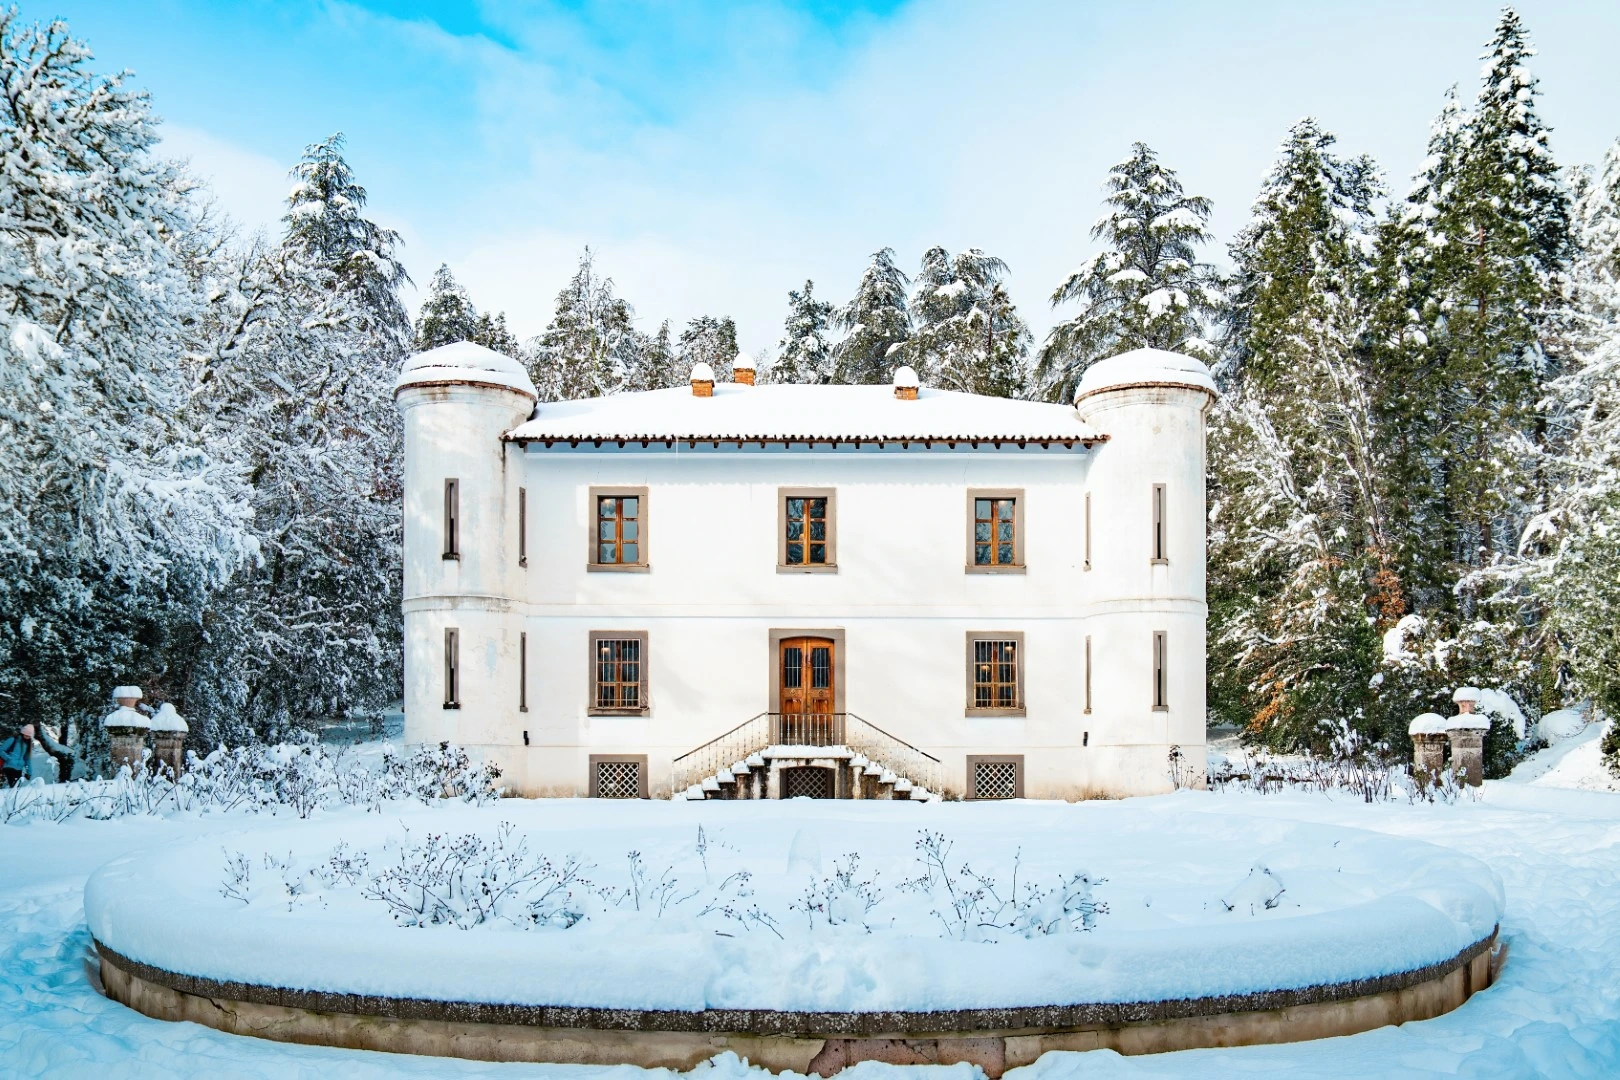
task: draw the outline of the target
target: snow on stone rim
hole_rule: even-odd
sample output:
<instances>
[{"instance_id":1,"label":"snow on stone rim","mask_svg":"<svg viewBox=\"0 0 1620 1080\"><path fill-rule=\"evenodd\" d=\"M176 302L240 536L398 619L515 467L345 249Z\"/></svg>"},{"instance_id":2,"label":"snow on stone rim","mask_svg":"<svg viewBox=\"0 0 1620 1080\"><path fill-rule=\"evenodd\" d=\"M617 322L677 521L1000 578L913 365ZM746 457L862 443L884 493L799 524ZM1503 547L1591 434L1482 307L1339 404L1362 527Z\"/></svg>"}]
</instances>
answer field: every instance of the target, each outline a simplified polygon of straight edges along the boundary
<instances>
[{"instance_id":1,"label":"snow on stone rim","mask_svg":"<svg viewBox=\"0 0 1620 1080\"><path fill-rule=\"evenodd\" d=\"M532 398L538 397L536 390L526 368L519 361L475 343L463 341L442 346L412 355L403 364L395 385L395 393L409 386L467 382L500 386L521 392Z\"/></svg>"},{"instance_id":2,"label":"snow on stone rim","mask_svg":"<svg viewBox=\"0 0 1620 1080\"><path fill-rule=\"evenodd\" d=\"M957 439L1092 442L1102 437L1072 407L923 388L915 401L897 399L890 385L715 385L712 397L695 397L688 386L542 404L533 418L509 432L506 438L518 441L592 439L892 440Z\"/></svg>"},{"instance_id":3,"label":"snow on stone rim","mask_svg":"<svg viewBox=\"0 0 1620 1080\"><path fill-rule=\"evenodd\" d=\"M1086 369L1076 389L1076 401L1106 390L1123 388L1135 385L1180 385L1202 389L1213 395L1218 392L1206 365L1197 359L1183 354L1152 348L1139 348L1098 361Z\"/></svg>"},{"instance_id":4,"label":"snow on stone rim","mask_svg":"<svg viewBox=\"0 0 1620 1080\"><path fill-rule=\"evenodd\" d=\"M1428 844L1354 830L1224 812L1189 796L1150 803L908 804L792 801L728 803L509 800L486 808L439 808L380 818L356 812L231 835L226 848L246 855L253 881L247 902L222 895L226 856L217 837L123 857L96 872L85 889L85 916L95 939L131 959L180 974L286 988L450 1001L645 1009L926 1010L1167 1000L1299 988L1384 976L1443 962L1490 935L1502 912L1502 885L1484 863ZM567 929L401 927L358 885L325 887L314 873L340 840L367 854L373 872L396 860L400 837L473 832L492 837L503 820L556 863L575 852L594 865L587 875L620 902L598 898L585 920ZM954 844L946 863L954 871L965 862L1009 890L1014 848L1023 848L1019 883L1052 887L1083 869L1109 908L1092 930L983 942L946 937L945 921L929 912L949 903L899 883L919 874L916 845L922 829L941 831ZM841 894L825 906L843 916L842 926L791 906L847 863L846 850L862 854L856 879L874 879L884 896L868 913ZM776 918L777 931L698 909L708 894L730 887L734 911L761 910ZM660 912L648 889L666 876L676 882L674 895L703 894ZM1272 910L1254 886L1257 863L1286 889ZM630 898L632 849L644 867L638 912Z\"/></svg>"}]
</instances>

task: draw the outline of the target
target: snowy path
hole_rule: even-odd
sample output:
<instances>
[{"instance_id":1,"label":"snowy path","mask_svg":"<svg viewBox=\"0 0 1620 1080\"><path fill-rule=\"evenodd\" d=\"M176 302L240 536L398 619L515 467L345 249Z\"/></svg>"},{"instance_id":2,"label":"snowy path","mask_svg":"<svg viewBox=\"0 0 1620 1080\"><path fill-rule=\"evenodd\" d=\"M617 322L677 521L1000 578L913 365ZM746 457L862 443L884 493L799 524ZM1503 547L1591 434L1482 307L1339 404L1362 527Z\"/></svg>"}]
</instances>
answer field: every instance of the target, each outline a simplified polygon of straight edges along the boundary
<instances>
[{"instance_id":1,"label":"snowy path","mask_svg":"<svg viewBox=\"0 0 1620 1080\"><path fill-rule=\"evenodd\" d=\"M1029 1069L1008 1074L1015 1080L1065 1080L1069 1077L1160 1077L1242 1073L1290 1076L1620 1076L1620 798L1605 794L1491 783L1481 803L1450 807L1375 806L1317 796L1179 795L1186 812L1244 813L1366 828L1451 846L1489 862L1507 884L1508 911L1503 930L1512 952L1500 983L1445 1018L1325 1042L1126 1058L1107 1053L1049 1055ZM223 837L252 823L236 817L0 826L0 923L9 931L0 941L0 1076L207 1077L561 1076L604 1080L610 1074L645 1076L639 1069L495 1065L280 1045L146 1019L99 996L82 909L82 884L93 869L118 854L187 837ZM718 1078L743 1074L736 1061L699 1071ZM844 1075L854 1080L890 1070L869 1064ZM966 1080L967 1068L959 1067L944 1071Z\"/></svg>"}]
</instances>

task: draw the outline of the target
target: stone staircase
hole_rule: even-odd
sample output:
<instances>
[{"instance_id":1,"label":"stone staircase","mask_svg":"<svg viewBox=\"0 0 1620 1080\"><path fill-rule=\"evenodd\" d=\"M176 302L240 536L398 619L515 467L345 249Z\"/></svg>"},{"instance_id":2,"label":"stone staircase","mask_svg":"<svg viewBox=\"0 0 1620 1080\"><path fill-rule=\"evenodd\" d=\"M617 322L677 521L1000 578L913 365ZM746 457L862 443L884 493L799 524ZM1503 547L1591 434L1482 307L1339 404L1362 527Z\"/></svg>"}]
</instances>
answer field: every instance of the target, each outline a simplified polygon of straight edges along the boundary
<instances>
[{"instance_id":1,"label":"stone staircase","mask_svg":"<svg viewBox=\"0 0 1620 1080\"><path fill-rule=\"evenodd\" d=\"M798 797L928 801L939 796L939 760L851 713L801 714L762 713L673 761L673 790L677 799L757 799Z\"/></svg>"}]
</instances>

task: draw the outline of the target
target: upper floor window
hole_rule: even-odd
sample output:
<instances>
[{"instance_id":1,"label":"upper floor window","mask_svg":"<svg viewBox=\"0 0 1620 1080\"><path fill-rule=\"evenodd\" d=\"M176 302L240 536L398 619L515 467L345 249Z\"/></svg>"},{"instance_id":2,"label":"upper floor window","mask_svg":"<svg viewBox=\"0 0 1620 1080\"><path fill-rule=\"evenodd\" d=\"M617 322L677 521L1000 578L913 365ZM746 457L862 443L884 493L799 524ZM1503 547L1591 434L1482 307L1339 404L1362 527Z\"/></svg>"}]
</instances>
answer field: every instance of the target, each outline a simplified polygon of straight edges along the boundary
<instances>
[{"instance_id":1,"label":"upper floor window","mask_svg":"<svg viewBox=\"0 0 1620 1080\"><path fill-rule=\"evenodd\" d=\"M1024 715L1023 633L1019 632L996 634L970 632L967 637L968 663L968 691L967 712L981 714Z\"/></svg>"},{"instance_id":2,"label":"upper floor window","mask_svg":"<svg viewBox=\"0 0 1620 1080\"><path fill-rule=\"evenodd\" d=\"M647 570L647 500L645 488L592 488L590 494L592 516L589 570Z\"/></svg>"},{"instance_id":3,"label":"upper floor window","mask_svg":"<svg viewBox=\"0 0 1620 1080\"><path fill-rule=\"evenodd\" d=\"M443 558L449 560L459 559L459 538L460 524L459 501L459 481L455 479L445 479L444 485L443 532Z\"/></svg>"},{"instance_id":4,"label":"upper floor window","mask_svg":"<svg viewBox=\"0 0 1620 1080\"><path fill-rule=\"evenodd\" d=\"M968 569L972 571L991 572L1007 570L1020 570L1024 568L1022 492L1011 490L973 490L968 493L969 527L969 550Z\"/></svg>"},{"instance_id":5,"label":"upper floor window","mask_svg":"<svg viewBox=\"0 0 1620 1080\"><path fill-rule=\"evenodd\" d=\"M520 567L527 567L527 531L526 527L527 509L526 488L520 487L518 491L518 516L517 527L518 549L518 563Z\"/></svg>"},{"instance_id":6,"label":"upper floor window","mask_svg":"<svg viewBox=\"0 0 1620 1080\"><path fill-rule=\"evenodd\" d=\"M835 539L835 495L831 489L783 489L779 494L778 543L778 569L784 572L830 570L836 569Z\"/></svg>"},{"instance_id":7,"label":"upper floor window","mask_svg":"<svg viewBox=\"0 0 1620 1080\"><path fill-rule=\"evenodd\" d=\"M1091 494L1086 492L1083 499L1083 570L1087 571L1091 570L1092 556L1092 511Z\"/></svg>"},{"instance_id":8,"label":"upper floor window","mask_svg":"<svg viewBox=\"0 0 1620 1080\"><path fill-rule=\"evenodd\" d=\"M1166 509L1166 489L1164 484L1153 484L1152 492L1152 561L1156 563L1167 562Z\"/></svg>"},{"instance_id":9,"label":"upper floor window","mask_svg":"<svg viewBox=\"0 0 1620 1080\"><path fill-rule=\"evenodd\" d=\"M1154 710L1167 710L1167 633L1162 631L1153 633L1153 681L1152 694Z\"/></svg>"}]
</instances>

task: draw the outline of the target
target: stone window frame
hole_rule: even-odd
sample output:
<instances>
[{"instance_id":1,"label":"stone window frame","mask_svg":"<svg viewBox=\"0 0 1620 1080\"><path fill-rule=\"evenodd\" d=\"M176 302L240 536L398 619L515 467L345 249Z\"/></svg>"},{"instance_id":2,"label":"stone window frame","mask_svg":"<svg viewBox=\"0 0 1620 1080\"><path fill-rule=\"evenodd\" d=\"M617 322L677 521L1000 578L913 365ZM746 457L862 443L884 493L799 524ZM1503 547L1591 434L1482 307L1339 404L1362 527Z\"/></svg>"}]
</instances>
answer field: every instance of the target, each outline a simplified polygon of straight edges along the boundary
<instances>
[{"instance_id":1,"label":"stone window frame","mask_svg":"<svg viewBox=\"0 0 1620 1080\"><path fill-rule=\"evenodd\" d=\"M1168 712L1168 631L1154 631L1152 637L1152 712Z\"/></svg>"},{"instance_id":2,"label":"stone window frame","mask_svg":"<svg viewBox=\"0 0 1620 1080\"><path fill-rule=\"evenodd\" d=\"M442 560L457 561L461 559L460 544L461 535L460 483L458 478L444 478L444 487L442 530Z\"/></svg>"},{"instance_id":3,"label":"stone window frame","mask_svg":"<svg viewBox=\"0 0 1620 1080\"><path fill-rule=\"evenodd\" d=\"M449 710L459 710L461 706L460 696L461 682L459 663L459 646L460 640L459 627L445 627L444 635L443 691L444 695L443 708Z\"/></svg>"},{"instance_id":4,"label":"stone window frame","mask_svg":"<svg viewBox=\"0 0 1620 1080\"><path fill-rule=\"evenodd\" d=\"M1021 488L969 488L966 493L965 510L965 572L973 574L1024 574L1027 569L1025 558L1026 515L1025 510L1025 491ZM1013 499L1014 560L1012 564L980 565L975 562L975 502L979 499Z\"/></svg>"},{"instance_id":5,"label":"stone window frame","mask_svg":"<svg viewBox=\"0 0 1620 1080\"><path fill-rule=\"evenodd\" d=\"M528 568L527 549L527 488L521 485L518 489L517 510L517 536L518 564L520 568Z\"/></svg>"},{"instance_id":6,"label":"stone window frame","mask_svg":"<svg viewBox=\"0 0 1620 1080\"><path fill-rule=\"evenodd\" d=\"M981 763L1013 763L1015 767L1015 788L1014 799L1021 799L1025 797L1025 756L1021 754L1003 754L1001 755L967 755L964 794L965 801L1002 801L1000 800L980 800L976 792L975 778L976 766Z\"/></svg>"},{"instance_id":7,"label":"stone window frame","mask_svg":"<svg viewBox=\"0 0 1620 1080\"><path fill-rule=\"evenodd\" d=\"M1150 563L1156 565L1168 565L1169 539L1167 525L1167 485L1163 483L1153 483L1151 490L1151 502Z\"/></svg>"},{"instance_id":8,"label":"stone window frame","mask_svg":"<svg viewBox=\"0 0 1620 1080\"><path fill-rule=\"evenodd\" d=\"M605 763L633 763L639 766L639 798L643 800L649 799L648 754L590 754L588 758L587 797L600 799L598 779L598 765Z\"/></svg>"},{"instance_id":9,"label":"stone window frame","mask_svg":"<svg viewBox=\"0 0 1620 1080\"><path fill-rule=\"evenodd\" d=\"M627 717L646 716L650 714L649 679L650 665L649 633L645 630L593 630L588 633L587 716L623 716ZM603 707L598 705L597 654L598 645L601 640L637 640L640 644L638 706L633 708L619 707Z\"/></svg>"},{"instance_id":10,"label":"stone window frame","mask_svg":"<svg viewBox=\"0 0 1620 1080\"><path fill-rule=\"evenodd\" d=\"M964 712L966 718L987 717L1027 717L1027 700L1025 695L1027 658L1024 631L978 631L970 630L966 632L965 661L966 694ZM1016 686L1018 704L1015 708L979 707L975 706L975 644L979 641L1009 641L1015 642Z\"/></svg>"},{"instance_id":11,"label":"stone window frame","mask_svg":"<svg viewBox=\"0 0 1620 1080\"><path fill-rule=\"evenodd\" d=\"M835 487L780 486L777 492L776 556L778 573L786 574L803 573L836 573L838 569L837 558L837 499ZM786 535L787 516L786 503L789 498L827 498L826 533L827 561L823 564L793 564L786 561L787 540Z\"/></svg>"},{"instance_id":12,"label":"stone window frame","mask_svg":"<svg viewBox=\"0 0 1620 1080\"><path fill-rule=\"evenodd\" d=\"M586 568L588 572L616 572L645 573L650 571L649 550L650 528L650 506L647 486L593 486L589 487L587 514L588 521L587 534L588 547ZM638 499L638 561L634 563L602 563L598 561L599 549L598 536L599 502L600 498L621 498L634 497Z\"/></svg>"},{"instance_id":13,"label":"stone window frame","mask_svg":"<svg viewBox=\"0 0 1620 1080\"><path fill-rule=\"evenodd\" d=\"M1088 490L1083 496L1083 560L1082 571L1089 572L1092 568L1092 501L1091 494Z\"/></svg>"}]
</instances>

